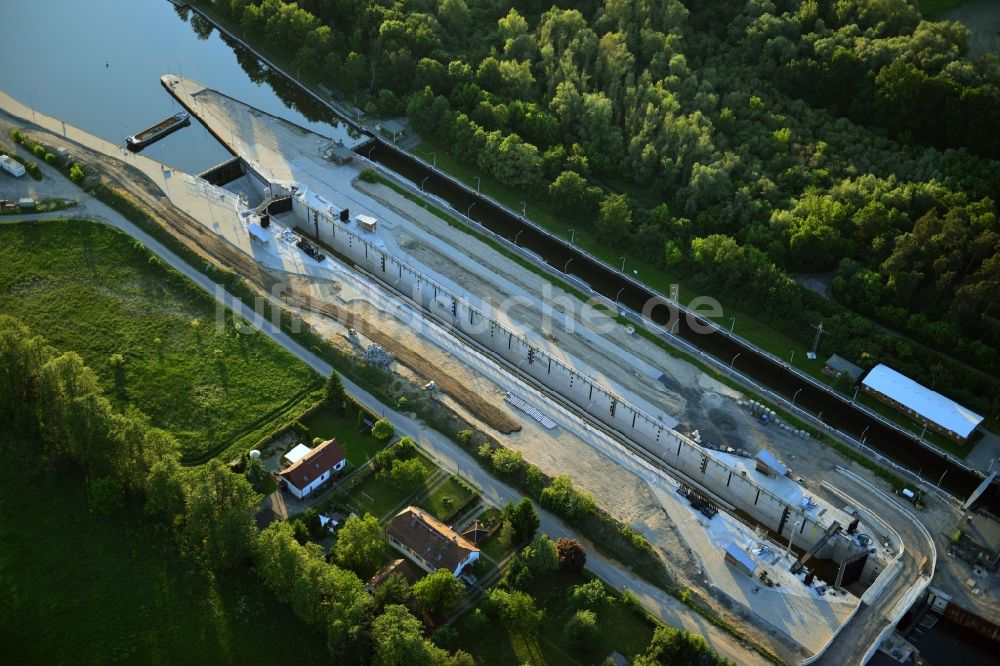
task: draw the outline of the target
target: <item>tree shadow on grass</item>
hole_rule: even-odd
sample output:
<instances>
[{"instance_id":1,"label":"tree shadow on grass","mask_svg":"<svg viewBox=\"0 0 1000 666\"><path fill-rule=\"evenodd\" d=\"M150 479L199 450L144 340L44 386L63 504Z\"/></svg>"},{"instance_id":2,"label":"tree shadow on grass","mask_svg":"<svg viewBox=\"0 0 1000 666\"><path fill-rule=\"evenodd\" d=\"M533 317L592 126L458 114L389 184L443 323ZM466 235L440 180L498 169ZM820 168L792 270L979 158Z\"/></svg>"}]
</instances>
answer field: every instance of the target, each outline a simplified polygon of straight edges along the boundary
<instances>
[{"instance_id":1,"label":"tree shadow on grass","mask_svg":"<svg viewBox=\"0 0 1000 666\"><path fill-rule=\"evenodd\" d=\"M541 666L546 664L537 636L533 634L509 632L510 643L521 664L530 664L533 666Z\"/></svg>"}]
</instances>

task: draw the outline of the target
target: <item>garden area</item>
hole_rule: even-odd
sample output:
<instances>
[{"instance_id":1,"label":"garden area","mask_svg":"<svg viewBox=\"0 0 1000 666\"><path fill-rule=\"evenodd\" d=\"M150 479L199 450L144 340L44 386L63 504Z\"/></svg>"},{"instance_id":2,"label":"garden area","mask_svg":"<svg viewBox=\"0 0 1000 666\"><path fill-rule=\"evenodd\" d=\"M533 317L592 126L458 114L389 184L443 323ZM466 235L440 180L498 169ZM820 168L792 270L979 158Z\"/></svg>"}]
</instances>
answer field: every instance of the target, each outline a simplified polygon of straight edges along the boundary
<instances>
[{"instance_id":1,"label":"garden area","mask_svg":"<svg viewBox=\"0 0 1000 666\"><path fill-rule=\"evenodd\" d=\"M420 502L420 506L426 510L441 522L448 523L457 518L462 511L467 508L478 495L476 491L464 481L455 475L451 475L431 492L426 499Z\"/></svg>"},{"instance_id":2,"label":"garden area","mask_svg":"<svg viewBox=\"0 0 1000 666\"><path fill-rule=\"evenodd\" d=\"M67 469L58 478L13 474L0 488L0 591L5 603L0 604L0 645L7 663L23 664L140 662L149 663L246 663L292 661L305 664L330 662L324 636L299 620L248 572L212 576L181 555L167 526L149 520L138 507L127 507L110 515L91 511L81 473ZM19 463L7 459L9 469Z\"/></svg>"},{"instance_id":3,"label":"garden area","mask_svg":"<svg viewBox=\"0 0 1000 666\"><path fill-rule=\"evenodd\" d=\"M385 443L372 436L369 431L359 424L358 408L350 402L346 411L324 404L302 416L298 421L308 429L311 436L326 440L335 438L343 449L351 467L356 467L364 464L385 447Z\"/></svg>"},{"instance_id":4,"label":"garden area","mask_svg":"<svg viewBox=\"0 0 1000 666\"><path fill-rule=\"evenodd\" d=\"M344 506L359 514L370 513L383 521L396 511L412 503L419 497L433 488L441 473L439 468L426 456L418 450L412 440L405 437L391 447L380 452L371 463L371 469L358 472L365 475L359 483L350 487L346 494L335 499L336 504Z\"/></svg>"},{"instance_id":5,"label":"garden area","mask_svg":"<svg viewBox=\"0 0 1000 666\"><path fill-rule=\"evenodd\" d=\"M220 326L216 320L216 304L207 294L153 257L142 245L105 225L75 221L53 221L0 226L0 310L20 318L59 349L76 352L98 373L105 393L119 409L132 405L150 416L154 424L168 430L180 441L186 462L203 462L239 438L263 428L281 416L316 400L311 394L321 386L321 378L263 335L238 330L229 312Z\"/></svg>"},{"instance_id":6,"label":"garden area","mask_svg":"<svg viewBox=\"0 0 1000 666\"><path fill-rule=\"evenodd\" d=\"M605 591L603 597L597 593L597 601L571 601L571 592L575 586L582 586L593 580L583 574L559 570L538 577L535 584L527 591L535 600L536 607L543 611L542 630L537 632L512 631L502 622L483 621L485 614L475 611L465 614L455 625L461 639L458 646L485 663L556 664L599 663L614 651L620 652L630 660L645 650L652 638L655 625L642 611L635 610L623 600ZM565 629L579 610L586 610L591 603L598 627L613 627L615 631L597 631L593 638L568 643L564 635L573 631ZM596 585L604 587L599 580Z\"/></svg>"}]
</instances>

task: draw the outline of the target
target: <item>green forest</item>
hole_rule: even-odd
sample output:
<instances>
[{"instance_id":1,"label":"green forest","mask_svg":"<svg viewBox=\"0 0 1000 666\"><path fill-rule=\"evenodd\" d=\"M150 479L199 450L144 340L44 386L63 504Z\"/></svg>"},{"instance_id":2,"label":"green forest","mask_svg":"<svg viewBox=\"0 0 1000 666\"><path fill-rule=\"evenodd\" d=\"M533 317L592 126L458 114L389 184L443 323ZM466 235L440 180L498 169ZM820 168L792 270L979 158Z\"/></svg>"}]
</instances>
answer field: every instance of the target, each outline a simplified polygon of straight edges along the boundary
<instances>
[{"instance_id":1,"label":"green forest","mask_svg":"<svg viewBox=\"0 0 1000 666\"><path fill-rule=\"evenodd\" d=\"M262 0L218 0L215 5L253 41L328 87L368 99L366 110L384 117L408 114L416 130L510 188L551 202L552 213L591 227L600 242L650 261L703 291L754 305L751 313L777 331L808 340L821 320L827 332L820 351L840 354L866 367L883 361L991 417L1000 411L1000 297L1000 231L998 227L1000 60L968 53L969 30L957 22L927 21L909 0L588 0L573 3L530 0ZM831 299L804 289L792 275L820 275L829 282Z\"/></svg>"}]
</instances>

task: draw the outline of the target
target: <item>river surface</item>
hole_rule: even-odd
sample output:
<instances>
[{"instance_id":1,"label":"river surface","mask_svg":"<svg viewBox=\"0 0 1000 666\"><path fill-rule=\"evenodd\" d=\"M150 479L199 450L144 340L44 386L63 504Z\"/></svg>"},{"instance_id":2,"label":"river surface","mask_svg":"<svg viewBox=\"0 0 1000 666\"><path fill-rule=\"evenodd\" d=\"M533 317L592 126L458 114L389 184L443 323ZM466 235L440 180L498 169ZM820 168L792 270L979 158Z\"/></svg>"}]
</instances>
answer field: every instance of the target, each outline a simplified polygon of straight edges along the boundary
<instances>
[{"instance_id":1,"label":"river surface","mask_svg":"<svg viewBox=\"0 0 1000 666\"><path fill-rule=\"evenodd\" d=\"M253 67L255 82L240 63L242 53L225 43L216 30L202 40L168 0L2 0L4 57L0 64L0 88L36 109L96 135L118 143L181 109L160 84L160 76L167 73L181 74L260 109L327 136L336 136L339 128L316 120L326 114L310 107L308 117L282 100L270 83L266 71ZM227 151L196 121L191 125L144 149L143 154L187 172L198 173L230 157Z\"/></svg>"}]
</instances>

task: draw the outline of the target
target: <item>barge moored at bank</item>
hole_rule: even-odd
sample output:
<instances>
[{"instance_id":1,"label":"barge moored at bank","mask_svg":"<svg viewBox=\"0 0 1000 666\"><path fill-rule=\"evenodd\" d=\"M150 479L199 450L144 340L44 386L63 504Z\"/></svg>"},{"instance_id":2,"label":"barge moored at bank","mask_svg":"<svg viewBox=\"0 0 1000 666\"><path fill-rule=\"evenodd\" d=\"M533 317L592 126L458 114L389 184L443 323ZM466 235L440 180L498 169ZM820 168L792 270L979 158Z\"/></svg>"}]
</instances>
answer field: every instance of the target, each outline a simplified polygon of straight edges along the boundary
<instances>
[{"instance_id":1,"label":"barge moored at bank","mask_svg":"<svg viewBox=\"0 0 1000 666\"><path fill-rule=\"evenodd\" d=\"M126 142L127 147L133 151L138 151L179 129L190 124L190 115L184 111L176 113L153 126L141 132L127 137Z\"/></svg>"}]
</instances>

